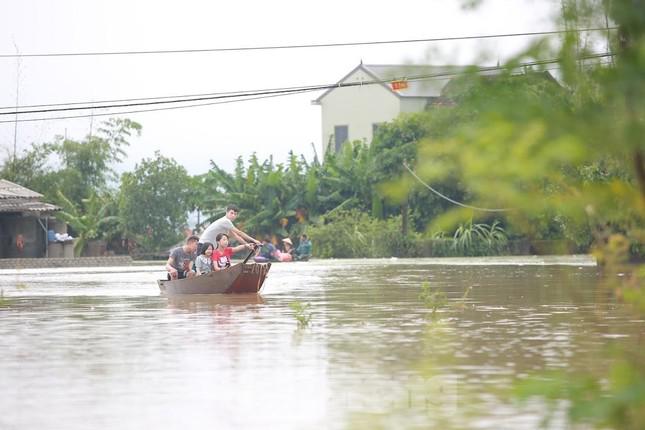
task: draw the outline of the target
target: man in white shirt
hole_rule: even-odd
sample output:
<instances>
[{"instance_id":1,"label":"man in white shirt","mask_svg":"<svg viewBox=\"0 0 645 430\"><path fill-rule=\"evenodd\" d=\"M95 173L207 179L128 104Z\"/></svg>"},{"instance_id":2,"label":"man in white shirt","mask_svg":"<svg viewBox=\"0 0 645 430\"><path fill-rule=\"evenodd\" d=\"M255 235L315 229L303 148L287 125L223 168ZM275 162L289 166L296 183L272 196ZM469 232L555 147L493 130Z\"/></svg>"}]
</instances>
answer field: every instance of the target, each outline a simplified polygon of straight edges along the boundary
<instances>
[{"instance_id":1,"label":"man in white shirt","mask_svg":"<svg viewBox=\"0 0 645 430\"><path fill-rule=\"evenodd\" d=\"M239 208L235 205L229 205L226 210L226 214L209 225L201 235L199 241L200 245L207 242L211 243L217 246L215 239L219 233L223 233L233 237L241 244L251 243L260 244L260 242L234 226L233 222L237 217L239 213Z\"/></svg>"}]
</instances>

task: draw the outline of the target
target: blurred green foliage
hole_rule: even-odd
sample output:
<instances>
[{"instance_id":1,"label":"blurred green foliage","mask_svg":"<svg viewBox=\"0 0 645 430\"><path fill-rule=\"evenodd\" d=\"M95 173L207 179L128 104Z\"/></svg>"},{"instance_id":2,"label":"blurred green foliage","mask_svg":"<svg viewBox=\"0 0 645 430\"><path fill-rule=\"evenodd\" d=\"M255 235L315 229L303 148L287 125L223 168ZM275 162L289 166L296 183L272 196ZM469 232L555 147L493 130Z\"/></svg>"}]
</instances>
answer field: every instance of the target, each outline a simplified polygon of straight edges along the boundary
<instances>
[{"instance_id":1,"label":"blurred green foliage","mask_svg":"<svg viewBox=\"0 0 645 430\"><path fill-rule=\"evenodd\" d=\"M582 246L590 246L604 268L604 287L631 307L637 318L645 317L642 265L633 262L642 261L645 235L645 103L645 2L641 0L562 0L562 25L571 29L605 25L618 26L617 30L590 34L575 32L566 33L560 45L539 41L506 65L505 71L499 78L471 78L454 97L458 104L448 109L456 113L467 106L476 107L477 114L460 121L450 135L429 136L421 143L417 158L417 170L424 180L434 183L457 173L473 205L489 207L511 207L505 218L510 227L533 237L540 237L546 231L559 231ZM552 412L564 404L570 423L586 423L598 428L638 429L645 423L645 350L635 342L633 346L606 350L611 364L610 369L590 370L585 376L563 371L545 371L519 381L516 395L522 399L538 396L546 400ZM520 61L558 58L559 86L544 78L544 65L519 73L516 66ZM444 229L471 220L474 214L470 209L455 208L434 219L431 228ZM583 56L610 49L604 60L581 60ZM516 85L523 74L532 84L526 86Z\"/></svg>"},{"instance_id":2,"label":"blurred green foliage","mask_svg":"<svg viewBox=\"0 0 645 430\"><path fill-rule=\"evenodd\" d=\"M427 136L420 145L417 160L417 172L429 183L443 181L456 174L468 193L469 201L474 206L516 209L505 213L505 219L514 229L534 238L548 238L560 235L572 240L582 248L592 245L601 259L609 258L609 239L618 235L625 238L629 250L622 257L642 258L645 181L643 162L643 103L635 103L636 97L644 92L642 75L643 57L639 25L632 15L639 16L641 11L626 14L623 8L635 8L642 3L613 2L607 10L603 2L565 2L566 17L572 25L595 18L601 20L606 12L614 19L629 16L630 47L618 52L613 65L578 61L579 57L591 51L577 33L568 34L558 51L550 52L546 43L539 43L509 63L501 75L492 77L470 76L452 82L445 93L456 105L440 110L436 109L428 113L430 121L440 123L451 117L452 132ZM453 208L433 220L430 229L445 230L482 215L465 208ZM550 78L542 66L518 72L515 67L518 62L537 59L546 54L560 59L561 84ZM627 34L623 24L621 34Z\"/></svg>"}]
</instances>

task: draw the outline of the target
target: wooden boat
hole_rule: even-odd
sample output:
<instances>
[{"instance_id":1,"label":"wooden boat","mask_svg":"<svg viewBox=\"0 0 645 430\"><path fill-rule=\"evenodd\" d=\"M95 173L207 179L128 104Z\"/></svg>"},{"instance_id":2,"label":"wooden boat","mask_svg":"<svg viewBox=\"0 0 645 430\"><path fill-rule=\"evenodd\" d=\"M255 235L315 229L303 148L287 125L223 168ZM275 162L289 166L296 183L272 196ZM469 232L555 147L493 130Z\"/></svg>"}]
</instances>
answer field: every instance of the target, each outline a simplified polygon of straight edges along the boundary
<instances>
[{"instance_id":1,"label":"wooden boat","mask_svg":"<svg viewBox=\"0 0 645 430\"><path fill-rule=\"evenodd\" d=\"M185 279L171 280L159 280L158 284L162 294L166 295L199 294L219 294L242 293L258 293L263 285L272 263L261 264L255 263L240 263L220 271Z\"/></svg>"}]
</instances>

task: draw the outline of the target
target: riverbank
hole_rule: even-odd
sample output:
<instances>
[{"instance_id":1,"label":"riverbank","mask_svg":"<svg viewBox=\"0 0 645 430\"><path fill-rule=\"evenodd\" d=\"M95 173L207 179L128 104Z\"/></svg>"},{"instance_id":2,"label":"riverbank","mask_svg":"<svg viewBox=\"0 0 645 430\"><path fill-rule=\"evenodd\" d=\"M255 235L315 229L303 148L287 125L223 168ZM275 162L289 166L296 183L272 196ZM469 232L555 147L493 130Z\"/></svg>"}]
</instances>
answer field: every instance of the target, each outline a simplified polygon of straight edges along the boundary
<instances>
[{"instance_id":1,"label":"riverbank","mask_svg":"<svg viewBox=\"0 0 645 430\"><path fill-rule=\"evenodd\" d=\"M164 271L165 261L155 260L133 260L128 256L108 257L51 258L9 259L0 259L0 270L6 274L18 271L34 271L52 269L97 268L96 273L101 272L126 271L131 272ZM422 264L448 266L583 266L588 267L597 265L596 259L591 255L581 254L577 255L538 255L510 256L418 258L401 258L361 259L370 264L379 260L381 265L404 264ZM333 266L345 264L349 261L355 262L360 259L315 259L310 262L277 263L281 265L315 265L323 262Z\"/></svg>"},{"instance_id":2,"label":"riverbank","mask_svg":"<svg viewBox=\"0 0 645 430\"><path fill-rule=\"evenodd\" d=\"M41 268L54 268L77 267L102 267L129 266L137 264L130 256L111 256L107 257L89 257L67 258L20 258L0 259L0 269L18 269Z\"/></svg>"}]
</instances>

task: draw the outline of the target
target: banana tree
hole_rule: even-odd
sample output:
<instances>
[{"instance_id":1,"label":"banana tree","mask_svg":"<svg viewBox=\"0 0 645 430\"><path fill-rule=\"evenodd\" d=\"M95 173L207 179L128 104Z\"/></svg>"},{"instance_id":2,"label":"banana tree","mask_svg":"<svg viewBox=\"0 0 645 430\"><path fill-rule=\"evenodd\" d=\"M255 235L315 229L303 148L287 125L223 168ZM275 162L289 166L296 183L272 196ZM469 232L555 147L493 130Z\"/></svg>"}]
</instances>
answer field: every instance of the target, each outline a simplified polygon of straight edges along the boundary
<instances>
[{"instance_id":1,"label":"banana tree","mask_svg":"<svg viewBox=\"0 0 645 430\"><path fill-rule=\"evenodd\" d=\"M63 210L57 212L56 217L60 220L70 225L74 231L78 236L74 246L74 252L76 256L80 256L90 240L100 238L104 229L111 223L118 222L118 217L108 215L111 206L111 202L92 192L89 197L83 200L83 207L77 206L59 190L57 194Z\"/></svg>"},{"instance_id":2,"label":"banana tree","mask_svg":"<svg viewBox=\"0 0 645 430\"><path fill-rule=\"evenodd\" d=\"M211 170L204 176L203 187L207 190L203 193L208 196L205 200L205 211L211 215L210 221L220 216L228 203L236 203L242 210L239 223L245 230L255 233L269 233L284 236L289 235L289 227L295 225L299 209L306 205L307 183L307 167L305 162L291 154L288 165L274 164L271 158L260 163L254 154L249 161L248 167L245 167L242 159L238 158L236 167L233 173L228 173L213 163Z\"/></svg>"}]
</instances>

